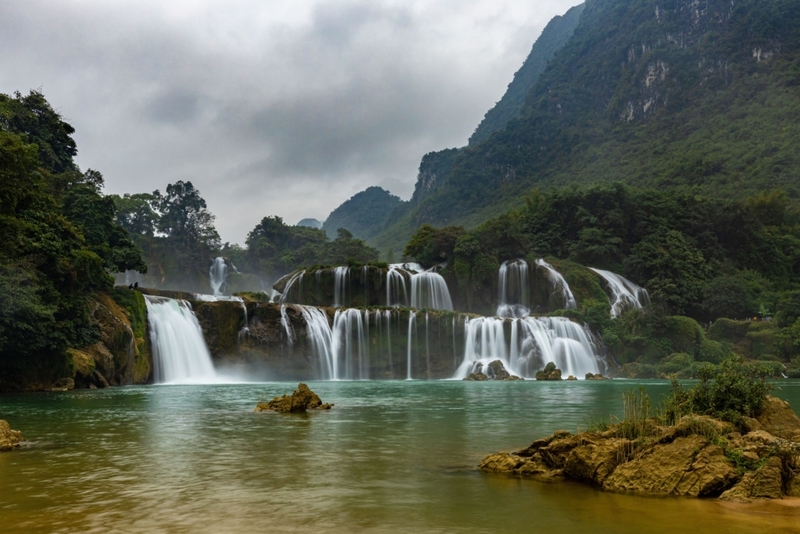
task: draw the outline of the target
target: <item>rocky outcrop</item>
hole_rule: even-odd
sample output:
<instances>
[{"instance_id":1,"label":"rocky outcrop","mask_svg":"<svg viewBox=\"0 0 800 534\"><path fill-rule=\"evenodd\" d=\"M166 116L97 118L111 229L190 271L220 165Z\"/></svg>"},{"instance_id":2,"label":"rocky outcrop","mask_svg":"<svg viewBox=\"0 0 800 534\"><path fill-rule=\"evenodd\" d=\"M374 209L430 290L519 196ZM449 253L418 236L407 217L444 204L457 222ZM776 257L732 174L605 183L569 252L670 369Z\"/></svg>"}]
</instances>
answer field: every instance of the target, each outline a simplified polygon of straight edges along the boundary
<instances>
[{"instance_id":1,"label":"rocky outcrop","mask_svg":"<svg viewBox=\"0 0 800 534\"><path fill-rule=\"evenodd\" d=\"M511 453L504 452L487 456L479 466L483 471L525 476L539 476L549 478L567 478L590 483L606 490L699 497L716 497L730 501L747 502L756 499L777 499L785 495L800 496L800 442L770 434L766 427L794 436L795 431L800 429L800 422L785 402L768 397L766 410L751 424L760 426L741 435L732 424L705 416L687 416L672 426L660 426L656 419L637 421L635 425L624 421L602 432L586 432L575 435L562 431L534 442L527 448Z\"/></svg>"},{"instance_id":2,"label":"rocky outcrop","mask_svg":"<svg viewBox=\"0 0 800 534\"><path fill-rule=\"evenodd\" d=\"M19 447L21 442L24 441L21 431L12 430L8 422L4 420L0 420L0 451L7 451Z\"/></svg>"},{"instance_id":3,"label":"rocky outcrop","mask_svg":"<svg viewBox=\"0 0 800 534\"><path fill-rule=\"evenodd\" d=\"M788 402L782 400L774 397L768 397L762 408L760 413L756 420L764 430L776 436L798 442L800 442L800 420L791 407Z\"/></svg>"},{"instance_id":4,"label":"rocky outcrop","mask_svg":"<svg viewBox=\"0 0 800 534\"><path fill-rule=\"evenodd\" d=\"M306 412L308 410L326 410L332 408L333 404L323 403L318 395L309 389L306 384L300 383L291 396L287 395L276 397L270 401L259 403L255 409L256 412L272 411L288 413Z\"/></svg>"},{"instance_id":5,"label":"rocky outcrop","mask_svg":"<svg viewBox=\"0 0 800 534\"><path fill-rule=\"evenodd\" d=\"M562 371L559 369L557 369L555 363L549 362L542 371L537 372L535 376L536 380L562 380Z\"/></svg>"},{"instance_id":6,"label":"rocky outcrop","mask_svg":"<svg viewBox=\"0 0 800 534\"><path fill-rule=\"evenodd\" d=\"M609 377L605 377L603 374L599 373L595 374L591 373L587 373L585 376L585 380L610 380L610 378Z\"/></svg>"},{"instance_id":7,"label":"rocky outcrop","mask_svg":"<svg viewBox=\"0 0 800 534\"><path fill-rule=\"evenodd\" d=\"M523 378L510 374L505 368L501 360L498 359L491 362L485 367L485 373L483 364L479 363L477 365L476 371L472 373L462 380L469 381L503 380L506 381L524 380Z\"/></svg>"}]
</instances>

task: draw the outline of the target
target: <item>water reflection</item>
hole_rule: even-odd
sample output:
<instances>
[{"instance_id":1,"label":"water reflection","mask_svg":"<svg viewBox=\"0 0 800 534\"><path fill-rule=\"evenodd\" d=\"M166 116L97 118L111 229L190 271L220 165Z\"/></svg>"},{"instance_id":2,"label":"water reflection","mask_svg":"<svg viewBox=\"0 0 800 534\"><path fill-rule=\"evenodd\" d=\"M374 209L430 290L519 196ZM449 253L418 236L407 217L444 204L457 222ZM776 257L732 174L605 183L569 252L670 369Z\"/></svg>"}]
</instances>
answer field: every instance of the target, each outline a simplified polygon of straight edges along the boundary
<instances>
[{"instance_id":1,"label":"water reflection","mask_svg":"<svg viewBox=\"0 0 800 534\"><path fill-rule=\"evenodd\" d=\"M392 382L325 382L309 384L325 401L337 404L332 411L295 415L251 412L256 402L291 391L296 384L277 383L236 385L138 387L1 397L3 415L37 445L0 456L0 522L4 531L183 531L202 532L267 530L272 532L315 531L436 532L675 532L675 521L711 532L757 532L768 524L771 532L793 531L800 518L795 507L771 516L713 502L684 499L656 499L605 493L575 483L553 484L480 474L474 467L489 452L514 449L561 428L572 430L584 425L591 411L620 415L622 391L641 384L657 399L669 389L665 382L608 382L548 383L528 381L507 383L396 381ZM783 381L777 394L800 406L800 386Z\"/></svg>"}]
</instances>

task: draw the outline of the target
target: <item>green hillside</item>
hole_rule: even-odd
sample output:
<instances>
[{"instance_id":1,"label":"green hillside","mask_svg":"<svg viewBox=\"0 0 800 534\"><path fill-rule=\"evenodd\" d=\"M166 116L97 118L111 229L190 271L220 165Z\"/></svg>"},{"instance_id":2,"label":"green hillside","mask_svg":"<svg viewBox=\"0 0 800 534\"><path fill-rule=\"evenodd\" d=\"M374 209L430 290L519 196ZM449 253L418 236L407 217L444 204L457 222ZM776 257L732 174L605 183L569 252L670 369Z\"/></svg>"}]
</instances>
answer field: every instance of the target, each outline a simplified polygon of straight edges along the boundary
<instances>
[{"instance_id":1,"label":"green hillside","mask_svg":"<svg viewBox=\"0 0 800 534\"><path fill-rule=\"evenodd\" d=\"M799 194L800 164L792 143L800 133L800 90L800 0L740 1L710 0L701 4L687 0L589 0L571 39L555 55L528 94L523 114L484 141L457 151L446 176L439 172L437 187L426 186L431 195L397 213L386 231L371 241L381 249L398 248L420 224L473 226L522 203L522 196L533 188L614 180L641 187L688 187L697 192L739 199L763 190L781 187L794 202ZM421 171L417 188L423 187Z\"/></svg>"},{"instance_id":2,"label":"green hillside","mask_svg":"<svg viewBox=\"0 0 800 534\"><path fill-rule=\"evenodd\" d=\"M389 216L402 202L398 197L379 187L373 186L355 195L334 210L323 223L322 228L332 239L336 237L339 228L344 228L348 230L356 237L362 239L368 239L378 234L384 227Z\"/></svg>"}]
</instances>

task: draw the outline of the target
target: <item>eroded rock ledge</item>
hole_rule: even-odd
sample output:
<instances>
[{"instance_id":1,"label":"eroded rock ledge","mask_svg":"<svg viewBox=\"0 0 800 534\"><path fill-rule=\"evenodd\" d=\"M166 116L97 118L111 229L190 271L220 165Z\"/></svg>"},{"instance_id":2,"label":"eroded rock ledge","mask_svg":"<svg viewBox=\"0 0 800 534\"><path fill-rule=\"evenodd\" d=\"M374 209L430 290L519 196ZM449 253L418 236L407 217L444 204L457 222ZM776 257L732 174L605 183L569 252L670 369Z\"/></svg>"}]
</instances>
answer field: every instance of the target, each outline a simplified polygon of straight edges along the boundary
<instances>
[{"instance_id":1,"label":"eroded rock ledge","mask_svg":"<svg viewBox=\"0 0 800 534\"><path fill-rule=\"evenodd\" d=\"M658 426L653 418L646 420L635 439L630 427L621 422L602 432L586 432L574 435L561 430L551 436L535 441L527 448L511 453L504 452L487 456L480 465L482 471L557 479L568 478L596 485L606 490L716 498L742 502L766 498L778 499L786 495L800 497L800 420L785 401L769 396L759 419L746 419L746 433L739 433L733 425L707 416L687 416L674 426Z\"/></svg>"},{"instance_id":2,"label":"eroded rock ledge","mask_svg":"<svg viewBox=\"0 0 800 534\"><path fill-rule=\"evenodd\" d=\"M24 441L21 431L12 430L8 422L4 420L0 420L0 451L7 451L19 447L21 442Z\"/></svg>"},{"instance_id":3,"label":"eroded rock ledge","mask_svg":"<svg viewBox=\"0 0 800 534\"><path fill-rule=\"evenodd\" d=\"M291 396L287 395L273 398L271 401L258 403L254 411L259 412L269 411L284 412L305 412L308 410L327 410L334 406L333 404L323 403L318 395L312 391L306 384L300 383Z\"/></svg>"}]
</instances>

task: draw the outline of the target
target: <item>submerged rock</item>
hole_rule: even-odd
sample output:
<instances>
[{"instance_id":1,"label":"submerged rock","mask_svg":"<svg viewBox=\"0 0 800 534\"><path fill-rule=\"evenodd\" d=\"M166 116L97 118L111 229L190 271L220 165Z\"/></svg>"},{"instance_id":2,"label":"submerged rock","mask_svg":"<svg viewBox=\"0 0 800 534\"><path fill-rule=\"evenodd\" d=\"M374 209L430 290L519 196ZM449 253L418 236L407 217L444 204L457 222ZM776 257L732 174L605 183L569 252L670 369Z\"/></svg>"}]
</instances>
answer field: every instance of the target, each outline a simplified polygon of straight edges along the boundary
<instances>
[{"instance_id":1,"label":"submerged rock","mask_svg":"<svg viewBox=\"0 0 800 534\"><path fill-rule=\"evenodd\" d=\"M483 365L479 363L477 365L476 371L472 373L462 380L469 381L503 380L507 381L520 380L524 380L523 378L510 374L505 368L501 360L498 359L491 362L486 366L486 373L483 372Z\"/></svg>"},{"instance_id":2,"label":"submerged rock","mask_svg":"<svg viewBox=\"0 0 800 534\"><path fill-rule=\"evenodd\" d=\"M318 395L309 389L306 384L300 383L291 396L287 395L276 397L268 402L263 402L258 404L254 411L259 412L267 411L286 412L304 412L308 410L322 410L329 409L334 406L333 404L323 403Z\"/></svg>"},{"instance_id":3,"label":"submerged rock","mask_svg":"<svg viewBox=\"0 0 800 534\"><path fill-rule=\"evenodd\" d=\"M607 490L700 497L716 497L730 501L747 502L757 499L776 499L785 495L800 496L800 442L771 434L766 427L795 436L795 424L800 430L800 421L783 401L769 397L767 401L768 408L750 425L759 427L743 435L730 423L705 416L686 416L673 426L660 426L656 419L620 422L601 432L586 432L574 435L563 431L533 442L529 447L510 453L499 453L488 456L480 465L482 471L551 478L567 478L587 482Z\"/></svg>"},{"instance_id":4,"label":"submerged rock","mask_svg":"<svg viewBox=\"0 0 800 534\"><path fill-rule=\"evenodd\" d=\"M20 442L24 441L21 431L12 430L8 422L4 420L0 420L0 451L7 451L20 446Z\"/></svg>"},{"instance_id":5,"label":"submerged rock","mask_svg":"<svg viewBox=\"0 0 800 534\"><path fill-rule=\"evenodd\" d=\"M535 376L536 380L562 380L562 371L559 369L557 369L555 363L549 362L542 371L537 372Z\"/></svg>"},{"instance_id":6,"label":"submerged rock","mask_svg":"<svg viewBox=\"0 0 800 534\"><path fill-rule=\"evenodd\" d=\"M587 373L585 376L585 380L610 380L610 378L604 376L600 373L595 374L591 373Z\"/></svg>"}]
</instances>

